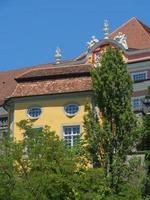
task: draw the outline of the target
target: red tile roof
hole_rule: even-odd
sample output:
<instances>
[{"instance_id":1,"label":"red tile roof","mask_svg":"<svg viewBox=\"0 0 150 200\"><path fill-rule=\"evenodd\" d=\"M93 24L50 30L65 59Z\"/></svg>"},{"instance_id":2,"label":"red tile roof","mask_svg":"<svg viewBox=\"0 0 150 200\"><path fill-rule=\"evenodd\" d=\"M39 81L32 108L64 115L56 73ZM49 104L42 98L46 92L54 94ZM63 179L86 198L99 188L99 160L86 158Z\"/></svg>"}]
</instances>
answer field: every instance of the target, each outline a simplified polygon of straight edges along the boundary
<instances>
[{"instance_id":1,"label":"red tile roof","mask_svg":"<svg viewBox=\"0 0 150 200\"><path fill-rule=\"evenodd\" d=\"M11 96L11 95L16 87L17 83L15 79L17 77L18 77L23 74L31 70L39 68L41 69L44 68L48 68L48 67L50 68L56 66L55 64L44 64L40 65L29 67L14 70L6 71L1 71L0 74L0 104L1 106L4 102L5 98ZM59 66L68 65L74 64L76 62L67 61L69 62L64 62L59 64Z\"/></svg>"},{"instance_id":2,"label":"red tile roof","mask_svg":"<svg viewBox=\"0 0 150 200\"><path fill-rule=\"evenodd\" d=\"M44 68L39 69L35 68L36 69L31 69L23 74L16 78L17 81L23 81L37 79L35 80L42 78L54 78L70 76L77 75L77 76L82 75L89 74L92 67L92 65L86 64L82 64L80 65L64 66Z\"/></svg>"},{"instance_id":3,"label":"red tile roof","mask_svg":"<svg viewBox=\"0 0 150 200\"><path fill-rule=\"evenodd\" d=\"M15 82L14 77L18 75L22 72L26 70L25 69L21 69L19 70L15 70L3 72L0 72L0 104L1 106L4 102L4 99L9 96L11 95L14 90L16 86L16 80Z\"/></svg>"},{"instance_id":4,"label":"red tile roof","mask_svg":"<svg viewBox=\"0 0 150 200\"><path fill-rule=\"evenodd\" d=\"M127 22L118 28L108 36L113 39L116 35L120 32L124 33L127 37L127 43L129 48L138 49L143 49L150 48L150 28L144 24L134 17Z\"/></svg>"},{"instance_id":5,"label":"red tile roof","mask_svg":"<svg viewBox=\"0 0 150 200\"><path fill-rule=\"evenodd\" d=\"M58 89L58 93L65 92L69 91L69 85L64 83L66 81L65 80L69 82L70 84L70 92L73 91L79 90L83 91L83 81L82 77L84 76L89 76L90 73L89 73L92 66L91 65L77 64L79 65L75 64L77 62L64 62L56 66L55 64L48 64L40 65L32 67L15 70L0 72L0 105L2 105L3 104L5 99L9 97L13 96L16 94L18 96L17 92L15 93L14 91L18 91L19 89L22 85L18 86L19 84L17 86L17 81L25 80L26 81L30 79L36 79L36 80L44 77L48 79L52 78L53 80L55 75L56 76L62 76L58 78L69 77L77 77L77 76L81 77L80 81L80 78L72 79L71 82L66 79L63 80L58 80L58 85L56 80L55 82L55 80L48 82L52 84L51 88L50 90L50 86L46 86L49 87L48 91L57 93L57 89ZM31 96L31 90L34 96L34 92L36 92L36 87L34 82L35 90L32 86L31 81L30 84L31 88L29 89L29 93ZM46 82L46 85L43 85L43 81L38 83L43 86L41 87L47 87L45 86L49 83ZM41 92L39 89L39 95L44 93L44 88ZM79 88L79 83L81 82L82 84L81 88ZM72 87L74 86L71 84L75 84L74 90ZM75 81L77 81L77 85L76 86ZM60 85L62 81L62 88ZM54 88L56 84L56 88L54 90ZM85 90L87 90L86 88L85 86Z\"/></svg>"},{"instance_id":6,"label":"red tile roof","mask_svg":"<svg viewBox=\"0 0 150 200\"><path fill-rule=\"evenodd\" d=\"M36 67L36 68L49 67L53 65L51 64L44 64L42 65L41 65L29 67L13 70L5 71L0 72L0 105L2 105L3 104L6 97L11 96L11 95L15 88L17 83L15 80L15 76L16 77L25 72Z\"/></svg>"},{"instance_id":7,"label":"red tile roof","mask_svg":"<svg viewBox=\"0 0 150 200\"><path fill-rule=\"evenodd\" d=\"M89 91L92 89L91 84L91 77L87 76L83 77L67 78L60 79L58 79L52 80L54 79L38 81L30 82L32 81L26 82L21 82L17 84L16 88L11 96L12 97L21 97L28 96L41 95L56 94L65 93L76 92L85 91Z\"/></svg>"}]
</instances>

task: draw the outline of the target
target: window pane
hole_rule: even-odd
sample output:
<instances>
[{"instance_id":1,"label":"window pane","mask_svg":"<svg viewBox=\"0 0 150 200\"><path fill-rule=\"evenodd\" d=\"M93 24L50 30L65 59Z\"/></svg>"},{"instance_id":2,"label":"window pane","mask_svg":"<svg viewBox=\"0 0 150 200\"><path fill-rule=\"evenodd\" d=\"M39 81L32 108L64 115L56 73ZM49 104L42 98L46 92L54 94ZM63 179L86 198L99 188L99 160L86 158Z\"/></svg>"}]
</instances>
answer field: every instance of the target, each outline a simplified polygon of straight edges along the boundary
<instances>
[{"instance_id":1,"label":"window pane","mask_svg":"<svg viewBox=\"0 0 150 200\"><path fill-rule=\"evenodd\" d=\"M79 139L80 139L79 135L75 135L77 136L73 136L73 146L77 145L79 143Z\"/></svg>"},{"instance_id":2,"label":"window pane","mask_svg":"<svg viewBox=\"0 0 150 200\"><path fill-rule=\"evenodd\" d=\"M27 112L28 116L32 118L38 118L40 115L42 111L41 108L37 107L30 107Z\"/></svg>"},{"instance_id":3,"label":"window pane","mask_svg":"<svg viewBox=\"0 0 150 200\"><path fill-rule=\"evenodd\" d=\"M64 126L63 128L64 140L66 145L71 147L77 144L79 140L80 130L80 126L78 125L74 126Z\"/></svg>"},{"instance_id":4,"label":"window pane","mask_svg":"<svg viewBox=\"0 0 150 200\"><path fill-rule=\"evenodd\" d=\"M37 127L39 128L32 128L37 132L42 132L43 128L41 127Z\"/></svg>"},{"instance_id":5,"label":"window pane","mask_svg":"<svg viewBox=\"0 0 150 200\"><path fill-rule=\"evenodd\" d=\"M136 81L146 80L147 76L146 78L147 73L145 72L139 72L135 73L132 73L132 78L135 82Z\"/></svg>"},{"instance_id":6,"label":"window pane","mask_svg":"<svg viewBox=\"0 0 150 200\"><path fill-rule=\"evenodd\" d=\"M140 100L138 99L134 99L133 102L133 108L137 108L140 107Z\"/></svg>"},{"instance_id":7,"label":"window pane","mask_svg":"<svg viewBox=\"0 0 150 200\"><path fill-rule=\"evenodd\" d=\"M79 132L79 127L77 126L75 127L73 127L73 134L79 134L80 130Z\"/></svg>"},{"instance_id":8,"label":"window pane","mask_svg":"<svg viewBox=\"0 0 150 200\"><path fill-rule=\"evenodd\" d=\"M66 145L71 147L71 136L65 136L65 143Z\"/></svg>"},{"instance_id":9,"label":"window pane","mask_svg":"<svg viewBox=\"0 0 150 200\"><path fill-rule=\"evenodd\" d=\"M71 127L65 127L65 129L64 134L67 135L71 135Z\"/></svg>"},{"instance_id":10,"label":"window pane","mask_svg":"<svg viewBox=\"0 0 150 200\"><path fill-rule=\"evenodd\" d=\"M2 117L4 118L0 118L0 129L5 128L7 128L8 124L8 118L6 117Z\"/></svg>"},{"instance_id":11,"label":"window pane","mask_svg":"<svg viewBox=\"0 0 150 200\"><path fill-rule=\"evenodd\" d=\"M144 101L144 97L139 97L132 99L132 105L133 109L141 109L143 104L142 103L143 99Z\"/></svg>"},{"instance_id":12,"label":"window pane","mask_svg":"<svg viewBox=\"0 0 150 200\"><path fill-rule=\"evenodd\" d=\"M68 104L70 105L66 105L64 109L66 113L66 114L70 115L74 115L78 112L79 108L80 107L76 104Z\"/></svg>"}]
</instances>

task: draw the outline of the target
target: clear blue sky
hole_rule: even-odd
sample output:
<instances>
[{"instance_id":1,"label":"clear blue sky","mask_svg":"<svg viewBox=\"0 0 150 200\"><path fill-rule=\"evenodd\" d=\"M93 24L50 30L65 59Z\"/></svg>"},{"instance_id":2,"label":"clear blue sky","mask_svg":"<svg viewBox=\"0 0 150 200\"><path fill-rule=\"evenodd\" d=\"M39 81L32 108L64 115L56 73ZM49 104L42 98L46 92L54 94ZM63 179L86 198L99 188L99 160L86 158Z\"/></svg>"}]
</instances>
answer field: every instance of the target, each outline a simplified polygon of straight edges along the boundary
<instances>
[{"instance_id":1,"label":"clear blue sky","mask_svg":"<svg viewBox=\"0 0 150 200\"><path fill-rule=\"evenodd\" d=\"M16 68L20 68L26 66L30 66L38 64L53 62L54 60L53 56L54 56L56 46L60 46L62 50L62 59L70 59L75 57L86 50L86 42L89 41L92 35L96 35L97 38L102 38L103 36L102 28L104 19L109 19L110 31L112 31L119 26L134 16L146 24L150 26L150 0L123 0L125 1L117 0L0 0L0 70L6 70Z\"/></svg>"}]
</instances>

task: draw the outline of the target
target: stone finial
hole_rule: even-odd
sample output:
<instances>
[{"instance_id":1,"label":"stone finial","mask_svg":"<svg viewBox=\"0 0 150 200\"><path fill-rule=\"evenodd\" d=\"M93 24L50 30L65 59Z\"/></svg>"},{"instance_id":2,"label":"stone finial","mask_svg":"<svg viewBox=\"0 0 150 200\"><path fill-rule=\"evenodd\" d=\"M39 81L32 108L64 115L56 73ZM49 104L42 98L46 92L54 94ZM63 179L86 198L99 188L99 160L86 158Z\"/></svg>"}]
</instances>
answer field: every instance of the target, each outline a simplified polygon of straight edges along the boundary
<instances>
[{"instance_id":1,"label":"stone finial","mask_svg":"<svg viewBox=\"0 0 150 200\"><path fill-rule=\"evenodd\" d=\"M108 20L104 20L104 25L103 29L104 35L104 39L108 39L109 31L109 24Z\"/></svg>"},{"instance_id":2,"label":"stone finial","mask_svg":"<svg viewBox=\"0 0 150 200\"><path fill-rule=\"evenodd\" d=\"M55 56L56 64L59 64L61 60L62 55L61 54L61 49L58 47L57 46L55 53L54 58Z\"/></svg>"},{"instance_id":3,"label":"stone finial","mask_svg":"<svg viewBox=\"0 0 150 200\"><path fill-rule=\"evenodd\" d=\"M87 43L87 47L89 51L97 42L99 42L98 38L97 40L95 36L92 36L90 41L88 42Z\"/></svg>"},{"instance_id":4,"label":"stone finial","mask_svg":"<svg viewBox=\"0 0 150 200\"><path fill-rule=\"evenodd\" d=\"M118 35L115 36L114 39L115 40L119 43L122 44L125 49L128 49L127 40L127 36L124 34L120 32L119 31Z\"/></svg>"}]
</instances>

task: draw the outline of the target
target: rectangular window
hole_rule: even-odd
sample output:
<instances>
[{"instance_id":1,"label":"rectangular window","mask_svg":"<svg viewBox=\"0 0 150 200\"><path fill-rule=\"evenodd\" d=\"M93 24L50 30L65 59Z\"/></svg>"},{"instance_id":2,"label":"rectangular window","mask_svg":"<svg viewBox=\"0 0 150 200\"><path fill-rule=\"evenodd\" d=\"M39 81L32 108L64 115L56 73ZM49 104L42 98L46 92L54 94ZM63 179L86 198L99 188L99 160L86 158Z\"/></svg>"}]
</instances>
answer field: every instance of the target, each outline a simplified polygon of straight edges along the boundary
<instances>
[{"instance_id":1,"label":"rectangular window","mask_svg":"<svg viewBox=\"0 0 150 200\"><path fill-rule=\"evenodd\" d=\"M7 117L3 117L1 118L0 119L0 129L3 129L8 127L8 118Z\"/></svg>"},{"instance_id":2,"label":"rectangular window","mask_svg":"<svg viewBox=\"0 0 150 200\"><path fill-rule=\"evenodd\" d=\"M43 127L41 126L38 127L34 126L33 125L32 130L36 131L34 132L37 133L38 135L38 133L43 131ZM23 137L28 138L28 131L24 133L26 135Z\"/></svg>"},{"instance_id":3,"label":"rectangular window","mask_svg":"<svg viewBox=\"0 0 150 200\"><path fill-rule=\"evenodd\" d=\"M7 134L8 124L8 118L6 117L1 117L0 120L0 140L4 139L5 138Z\"/></svg>"},{"instance_id":4,"label":"rectangular window","mask_svg":"<svg viewBox=\"0 0 150 200\"><path fill-rule=\"evenodd\" d=\"M80 135L80 127L79 125L75 125L73 126L63 126L63 135L65 143L67 146L72 147L76 145L78 143Z\"/></svg>"},{"instance_id":5,"label":"rectangular window","mask_svg":"<svg viewBox=\"0 0 150 200\"><path fill-rule=\"evenodd\" d=\"M37 134L42 131L43 131L43 127L41 126L36 126L38 127L34 126L33 125L32 130L36 131L34 132L37 133ZM24 150L24 159L27 158L28 158L29 150L28 151L28 146L25 146L23 152ZM28 139L28 137L26 134L25 138Z\"/></svg>"},{"instance_id":6,"label":"rectangular window","mask_svg":"<svg viewBox=\"0 0 150 200\"><path fill-rule=\"evenodd\" d=\"M142 101L143 101L145 97L143 96L139 97L133 97L132 100L132 104L133 110L141 110L143 105Z\"/></svg>"},{"instance_id":7,"label":"rectangular window","mask_svg":"<svg viewBox=\"0 0 150 200\"><path fill-rule=\"evenodd\" d=\"M147 71L141 71L143 72L139 72L131 73L132 80L135 82L142 81L147 79Z\"/></svg>"},{"instance_id":8,"label":"rectangular window","mask_svg":"<svg viewBox=\"0 0 150 200\"><path fill-rule=\"evenodd\" d=\"M33 131L34 130L37 132L42 132L43 131L43 127L33 127Z\"/></svg>"}]
</instances>

